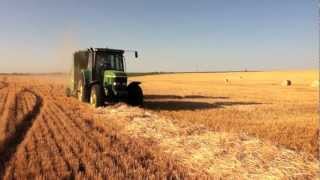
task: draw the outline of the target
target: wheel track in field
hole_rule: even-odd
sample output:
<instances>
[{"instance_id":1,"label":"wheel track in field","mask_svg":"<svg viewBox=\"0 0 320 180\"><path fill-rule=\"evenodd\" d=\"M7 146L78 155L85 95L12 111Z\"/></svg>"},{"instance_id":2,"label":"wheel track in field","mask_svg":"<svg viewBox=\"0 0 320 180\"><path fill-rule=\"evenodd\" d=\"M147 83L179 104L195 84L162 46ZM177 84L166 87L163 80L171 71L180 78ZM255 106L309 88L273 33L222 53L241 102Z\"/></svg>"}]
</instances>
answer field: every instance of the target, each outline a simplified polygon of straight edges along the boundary
<instances>
[{"instance_id":1,"label":"wheel track in field","mask_svg":"<svg viewBox=\"0 0 320 180\"><path fill-rule=\"evenodd\" d=\"M127 144L122 140L124 139L118 139L117 136L112 133L108 133L103 129L98 126L94 125L93 122L82 117L78 117L74 111L77 109L69 104L59 104L58 101L54 101L55 106L50 106L55 108L54 112L60 112L64 114L65 118L69 119L70 124L72 127L67 128L75 129L75 131L79 131L80 134L84 134L87 142L88 143L92 144L86 147L94 152L101 152L99 153L95 154L99 156L102 151L104 156L105 157L97 158L102 165L98 165L93 163L95 169L99 172L103 179L109 178L106 175L108 171L103 171L103 169L106 165L111 163L114 168L125 171L127 166L128 165L124 164L126 160L118 156L121 153L125 154L127 153L134 157L138 156L139 158L135 159L135 162L137 162L141 168L148 168L148 164L153 160L152 156L148 154L133 153L128 150L129 148ZM105 148L111 145L117 147L119 152L115 153L111 151L112 152L108 152ZM90 156L85 150L84 154L87 154L84 162L90 162L95 161ZM65 109L71 110L73 111L65 111ZM76 142L76 139L72 140ZM153 165L151 162L151 166Z\"/></svg>"},{"instance_id":2,"label":"wheel track in field","mask_svg":"<svg viewBox=\"0 0 320 180\"><path fill-rule=\"evenodd\" d=\"M14 129L15 129L16 124L18 119L17 120L18 110L19 112L18 105L18 96L21 96L22 92L22 91L17 94L14 94L13 101L8 108L9 108L9 112L7 118L4 132L5 132L6 135L10 134L10 131Z\"/></svg>"},{"instance_id":3,"label":"wheel track in field","mask_svg":"<svg viewBox=\"0 0 320 180\"><path fill-rule=\"evenodd\" d=\"M52 92L52 87L49 88L45 87L41 87L38 92L45 98L46 104L42 111L40 121L37 120L37 125L43 129L47 129L47 134L53 142L51 142L52 144L58 151L61 156L66 169L70 172L68 177L74 177L75 172L83 171L81 167L85 163L87 159L84 159L79 156L83 151L83 147L79 145L84 142L77 140L77 135L80 135L82 139L87 141L83 134L79 132L79 130L72 123L73 121L67 117L64 111L60 111L53 101ZM12 177L12 171L5 173ZM72 159L70 163L67 159ZM78 133L74 134L73 130L74 131L78 132ZM67 121L64 119L67 118Z\"/></svg>"},{"instance_id":4,"label":"wheel track in field","mask_svg":"<svg viewBox=\"0 0 320 180\"><path fill-rule=\"evenodd\" d=\"M67 159L67 155L66 157L67 152L66 151L57 141L56 135L54 134L52 129L51 128L50 129L47 121L49 120L44 116L43 117L43 121L40 122L39 126L42 132L43 131L47 136L47 138L49 138L48 144L50 144L50 149L56 149L55 153L56 152L58 152L58 156L52 152L53 157L61 158L61 161L63 169L60 167L58 171L58 173L62 171L65 172L71 172L69 175L73 173L72 172L71 165ZM59 161L57 158L56 161ZM55 165L57 164L56 162Z\"/></svg>"},{"instance_id":5,"label":"wheel track in field","mask_svg":"<svg viewBox=\"0 0 320 180\"><path fill-rule=\"evenodd\" d=\"M75 174L75 172L77 172L79 168L74 168L80 166L81 163L82 165L84 160L79 156L79 155L82 150L80 146L79 141L76 141L74 135L71 134L71 133L57 116L53 115L52 109L47 113L49 118L45 122L46 126L53 136L56 143L61 150L63 154L64 159L72 159L73 161L73 165L69 164L66 165L70 168L71 174Z\"/></svg>"},{"instance_id":6,"label":"wheel track in field","mask_svg":"<svg viewBox=\"0 0 320 180\"><path fill-rule=\"evenodd\" d=\"M47 116L54 121L47 121L47 125L52 124L50 130L54 129L54 130L59 132L54 134L58 134L65 140L62 142L68 142L74 145L67 145L60 147L61 149L68 148L71 153L71 159L77 160L76 165L73 165L71 169L71 177L80 171L84 172L89 170L94 171L91 159L84 158L79 155L85 152L84 148L90 149L97 150L97 145L92 141L86 135L79 127L70 116L67 115L66 110L70 110L70 107L65 107L61 109L56 101L56 98L53 96L54 90L53 86L49 86L46 90L47 93L50 94L47 98L50 105L45 111L48 111ZM91 168L86 168L83 164L89 165ZM83 147L84 144L90 145L87 147Z\"/></svg>"},{"instance_id":7,"label":"wheel track in field","mask_svg":"<svg viewBox=\"0 0 320 180\"><path fill-rule=\"evenodd\" d=\"M9 86L9 84L6 80L6 79L2 81L0 81L0 90L5 88Z\"/></svg>"},{"instance_id":8,"label":"wheel track in field","mask_svg":"<svg viewBox=\"0 0 320 180\"><path fill-rule=\"evenodd\" d=\"M46 120L43 121L43 127L48 129L50 135L53 139L55 145L59 150L60 154L63 159L68 171L70 171L70 177L74 177L74 174L78 173L81 171L88 171L88 162L90 171L94 173L93 161L89 159L81 157L80 155L85 152L83 144L90 144L88 148L92 149L93 143L88 141L87 137L78 129L72 124L71 119L66 119L65 114L55 107L55 104L51 101L48 106L44 110L46 115L42 118ZM73 163L71 165L67 160L73 159ZM86 166L83 165L86 164Z\"/></svg>"},{"instance_id":9,"label":"wheel track in field","mask_svg":"<svg viewBox=\"0 0 320 180\"><path fill-rule=\"evenodd\" d=\"M112 176L132 179L140 173L140 177L148 177L148 175L155 173L155 177L176 177L176 173L183 177L185 171L182 170L170 161L166 161L166 164L158 164L149 150L150 148L139 143L133 142L117 135L112 128L107 129L91 121L91 118L81 113L82 109L78 104L64 98L56 98L57 94L47 87L36 88L38 94L44 99L44 104L41 110L41 114L33 119L34 124L28 133L24 138L23 142L19 147L17 153L7 161L9 166L4 169L5 174L0 177L7 179L19 179L19 177L46 177L47 174L50 177L66 177L67 179L81 177L93 178L97 177L108 180L108 176ZM171 170L167 172L167 167Z\"/></svg>"},{"instance_id":10,"label":"wheel track in field","mask_svg":"<svg viewBox=\"0 0 320 180\"><path fill-rule=\"evenodd\" d=\"M104 129L97 126L90 120L82 116L80 109L70 102L65 102L66 99L62 98L58 98L49 95L46 99L48 105L45 109L45 115L48 119L46 122L50 130L53 131L53 136L63 136L60 140L55 137L56 141L58 141L57 146L59 144L62 154L66 154L64 149L68 149L72 151L71 155L73 160L74 159L79 161L74 165L70 164L71 168L71 178L75 174L83 173L87 175L89 174L96 173L95 175L104 179L109 178L106 176L110 170L112 175L114 169L121 172L122 170L125 175L127 166L125 163L127 162L126 157L122 158L119 154L125 154L129 153L129 163L148 169L147 164L152 164L152 167L156 165L149 162L154 159L147 154L136 152L130 152L130 143L122 142L124 139L118 139L116 134L111 133L107 133ZM117 149L117 152L108 150L110 146ZM126 176L133 177L130 173ZM52 92L52 87L48 92ZM65 157L63 159L69 159L71 158ZM157 172L154 168L153 171ZM95 162L99 161L99 163Z\"/></svg>"},{"instance_id":11,"label":"wheel track in field","mask_svg":"<svg viewBox=\"0 0 320 180\"><path fill-rule=\"evenodd\" d=\"M80 122L76 123L78 122L74 119L75 118L70 116L63 110L65 109L60 109L56 102L51 102L50 111L51 109L51 115L55 116L56 120L56 122L59 127L58 129L63 130L65 137L71 139L71 142L76 142L75 146L71 146L70 148L77 147L74 149L79 160L79 167L74 170L75 172L84 171L84 172L88 171L88 173L96 171L94 170L100 168L96 167L95 162L91 157L89 151L96 152L102 152L102 148L96 138L87 133L87 131L81 127ZM78 154L85 154L82 158L77 155ZM57 115L52 115L55 113Z\"/></svg>"},{"instance_id":12,"label":"wheel track in field","mask_svg":"<svg viewBox=\"0 0 320 180\"><path fill-rule=\"evenodd\" d=\"M70 110L74 109L72 107L62 106L58 103L57 103L55 98L50 98L50 106L48 109L48 116L52 116L49 118L55 120L49 123L53 123L57 127L56 130L61 132L57 133L62 135L66 142L69 140L70 143L75 143L75 146L65 146L63 147L71 149L73 155L75 159L78 159L78 164L77 162L76 168L71 169L73 175L80 172L79 171L89 172L93 172L96 170L101 170L101 168L96 166L95 160L91 158L90 154L87 150L94 152L102 152L103 148L96 138L91 135L93 134L88 133L88 128L89 127L85 128L82 120L76 120L74 116L70 116L70 112L66 111L66 109ZM86 154L83 156L79 156L79 154Z\"/></svg>"},{"instance_id":13,"label":"wheel track in field","mask_svg":"<svg viewBox=\"0 0 320 180\"><path fill-rule=\"evenodd\" d=\"M2 115L6 106L7 98L8 100L9 90L4 91L6 92L0 92L3 94L0 94L0 103L1 101L0 106L0 115ZM1 121L1 116L0 119Z\"/></svg>"},{"instance_id":14,"label":"wheel track in field","mask_svg":"<svg viewBox=\"0 0 320 180\"><path fill-rule=\"evenodd\" d=\"M40 130L34 131L33 130L34 136L37 139L38 143L36 153L37 151L37 157L39 157L39 165L40 163L42 173L45 172L49 175L53 177L56 177L58 173L57 169L54 163L54 158L55 154L52 154L51 147L48 146L48 141L44 140L46 138L42 131L40 129L40 122L42 122L44 120L40 117L37 121L38 123L36 124L39 129Z\"/></svg>"},{"instance_id":15,"label":"wheel track in field","mask_svg":"<svg viewBox=\"0 0 320 180\"><path fill-rule=\"evenodd\" d=\"M5 108L9 93L9 88L8 90L9 84L7 81L7 77L4 77L2 81L0 81L0 103L1 101L0 106L0 121L1 119L1 115L2 115Z\"/></svg>"},{"instance_id":16,"label":"wheel track in field","mask_svg":"<svg viewBox=\"0 0 320 180\"><path fill-rule=\"evenodd\" d=\"M7 163L8 163L17 150L18 145L22 142L25 137L26 134L32 125L34 121L39 114L43 105L43 101L42 97L37 94L33 91L29 89L22 89L18 94L26 92L29 93L33 94L35 97L35 103L31 110L23 117L20 123L16 125L15 129L15 133L10 136L6 138L2 144L2 147L6 147L0 150L0 179L2 179L4 174Z\"/></svg>"},{"instance_id":17,"label":"wheel track in field","mask_svg":"<svg viewBox=\"0 0 320 180\"><path fill-rule=\"evenodd\" d=\"M107 142L100 141L96 138L98 137L94 135L96 130L92 128L93 127L89 125L82 119L78 119L71 114L70 111L65 111L65 109L74 109L65 105L61 105L54 100L53 101L50 107L51 113L50 111L51 116L56 111L56 117L57 122L55 122L58 127L57 130L62 130L66 133L59 132L64 136L64 140L68 138L70 142L76 142L75 144L76 148L73 154L76 156L79 161L78 168L72 170L72 174L77 173L80 171L90 174L96 171L101 172L96 175L102 176L103 179L108 178L102 173L102 167L97 166L96 162L94 161L98 159L102 161L103 157L97 158L92 158L90 152L95 152L97 156L101 156L101 152L106 151L102 146ZM124 169L124 168L115 155L107 153L108 154L103 154L109 158L115 168ZM74 148L74 146L70 146L69 148ZM84 154L80 157L79 154Z\"/></svg>"}]
</instances>

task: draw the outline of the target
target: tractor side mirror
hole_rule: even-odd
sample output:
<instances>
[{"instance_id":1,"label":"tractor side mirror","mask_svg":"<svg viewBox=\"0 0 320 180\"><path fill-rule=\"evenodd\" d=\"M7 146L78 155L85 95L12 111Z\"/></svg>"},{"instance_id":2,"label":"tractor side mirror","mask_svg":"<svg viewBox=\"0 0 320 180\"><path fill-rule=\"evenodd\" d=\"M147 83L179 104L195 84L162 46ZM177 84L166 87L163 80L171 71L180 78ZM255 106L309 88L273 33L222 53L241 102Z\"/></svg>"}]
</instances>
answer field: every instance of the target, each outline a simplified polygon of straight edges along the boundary
<instances>
[{"instance_id":1,"label":"tractor side mirror","mask_svg":"<svg viewBox=\"0 0 320 180\"><path fill-rule=\"evenodd\" d=\"M138 51L135 51L135 58L138 58Z\"/></svg>"}]
</instances>

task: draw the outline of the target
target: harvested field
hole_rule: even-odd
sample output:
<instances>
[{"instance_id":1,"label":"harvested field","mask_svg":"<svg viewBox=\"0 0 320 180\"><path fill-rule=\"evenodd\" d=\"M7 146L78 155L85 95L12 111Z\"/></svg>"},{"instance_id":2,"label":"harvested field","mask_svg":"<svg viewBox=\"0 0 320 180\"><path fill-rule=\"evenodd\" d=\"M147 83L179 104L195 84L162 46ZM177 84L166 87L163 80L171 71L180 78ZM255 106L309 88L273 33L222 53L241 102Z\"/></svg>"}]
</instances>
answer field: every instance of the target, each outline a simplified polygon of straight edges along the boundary
<instances>
[{"instance_id":1,"label":"harvested field","mask_svg":"<svg viewBox=\"0 0 320 180\"><path fill-rule=\"evenodd\" d=\"M319 117L318 113L319 101L319 89L310 87L310 83L318 79L318 71L308 71L266 72L213 73L164 75L154 76L137 77L136 80L142 81L142 85L145 93L145 108L152 110L163 116L194 124L201 124L215 131L243 133L268 141L279 146L283 146L289 149L306 152L318 158L319 158L318 138L319 130ZM292 86L282 87L281 82L288 79L292 80ZM224 79L228 79L232 82L226 85Z\"/></svg>"},{"instance_id":2,"label":"harvested field","mask_svg":"<svg viewBox=\"0 0 320 180\"><path fill-rule=\"evenodd\" d=\"M27 177L32 178L53 178L58 176L62 178L68 178L72 177L81 178L90 178L94 179L99 178L113 177L117 179L128 178L147 177L151 178L168 177L182 177L201 176L182 166L177 166L174 159L160 155L156 148L150 147L150 143L119 135L116 127L110 126L100 126L93 121L90 108L84 104L80 104L77 100L64 97L62 93L61 85L54 86L33 81L32 88L38 94L32 96L31 91L26 90L18 91L9 90L13 95L10 101L8 111L4 116L5 124L12 124L11 130L17 129L16 133L3 131L3 135L12 134L4 137L6 143L0 156L2 165L0 171L2 175L5 179L18 179ZM15 77L11 80L19 86L24 77ZM22 116L22 120L17 118Z\"/></svg>"},{"instance_id":3,"label":"harvested field","mask_svg":"<svg viewBox=\"0 0 320 180\"><path fill-rule=\"evenodd\" d=\"M263 142L259 139L250 137L244 134L237 134L214 132L201 125L195 125L179 122L178 120L168 119L138 108L127 107L126 104L109 108L100 109L96 110L96 117L102 123L116 123L122 127L119 132L140 139L148 139L157 142L160 149L165 153L172 155L177 158L181 165L189 167L194 170L215 178L222 178L227 177L233 179L257 179L280 178L311 178L316 176L318 172L318 162L304 153L300 154L284 148L278 148L269 143ZM108 122L103 120L109 118Z\"/></svg>"},{"instance_id":4,"label":"harvested field","mask_svg":"<svg viewBox=\"0 0 320 180\"><path fill-rule=\"evenodd\" d=\"M178 74L132 77L131 79L142 81L146 102L144 108L129 107L124 104L117 104L95 109L86 104L78 102L75 98L64 97L64 88L67 82L66 77L62 75L4 75L0 76L0 176L5 179L38 178L51 179L55 177L85 179L164 179L218 178L241 179L315 179L319 176L318 145L318 89L309 85L317 78L315 70L305 72L288 72L212 74ZM293 86L283 87L279 83L290 78ZM229 79L229 83L225 84L225 79Z\"/></svg>"}]
</instances>

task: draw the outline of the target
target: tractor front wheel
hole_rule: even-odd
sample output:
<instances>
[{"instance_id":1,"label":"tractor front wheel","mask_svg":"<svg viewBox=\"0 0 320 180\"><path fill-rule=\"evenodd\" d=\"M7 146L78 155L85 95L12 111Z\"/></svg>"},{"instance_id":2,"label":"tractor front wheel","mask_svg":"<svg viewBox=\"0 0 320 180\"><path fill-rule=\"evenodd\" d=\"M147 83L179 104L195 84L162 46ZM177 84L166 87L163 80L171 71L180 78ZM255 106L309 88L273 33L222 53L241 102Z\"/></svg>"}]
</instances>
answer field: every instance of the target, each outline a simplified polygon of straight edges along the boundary
<instances>
[{"instance_id":1,"label":"tractor front wheel","mask_svg":"<svg viewBox=\"0 0 320 180\"><path fill-rule=\"evenodd\" d=\"M98 85L93 85L91 89L90 99L90 103L94 108L99 107L103 105L104 101L101 87Z\"/></svg>"},{"instance_id":2,"label":"tractor front wheel","mask_svg":"<svg viewBox=\"0 0 320 180\"><path fill-rule=\"evenodd\" d=\"M130 84L128 87L128 104L134 106L143 106L143 92L140 86L136 84Z\"/></svg>"}]
</instances>

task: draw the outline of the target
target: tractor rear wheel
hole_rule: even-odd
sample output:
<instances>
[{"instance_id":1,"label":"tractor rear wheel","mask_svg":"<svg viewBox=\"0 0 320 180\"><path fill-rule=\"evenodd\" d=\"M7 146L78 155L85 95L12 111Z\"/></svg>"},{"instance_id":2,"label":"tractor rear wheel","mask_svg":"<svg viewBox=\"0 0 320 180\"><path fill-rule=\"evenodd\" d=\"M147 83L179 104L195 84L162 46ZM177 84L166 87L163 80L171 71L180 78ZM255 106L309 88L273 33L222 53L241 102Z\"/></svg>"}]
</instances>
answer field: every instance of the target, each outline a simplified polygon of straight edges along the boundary
<instances>
[{"instance_id":1,"label":"tractor rear wheel","mask_svg":"<svg viewBox=\"0 0 320 180\"><path fill-rule=\"evenodd\" d=\"M103 96L101 87L98 85L93 85L91 89L90 99L90 103L94 108L102 106L104 102L104 98Z\"/></svg>"},{"instance_id":2,"label":"tractor rear wheel","mask_svg":"<svg viewBox=\"0 0 320 180\"><path fill-rule=\"evenodd\" d=\"M79 80L77 88L77 94L78 100L80 100L82 102L89 102L89 91L88 87L84 84L84 80L82 79L80 80Z\"/></svg>"},{"instance_id":3,"label":"tractor rear wheel","mask_svg":"<svg viewBox=\"0 0 320 180\"><path fill-rule=\"evenodd\" d=\"M135 84L132 84L128 86L128 104L134 106L142 106L143 104L143 92L140 86Z\"/></svg>"}]
</instances>

